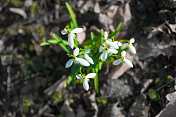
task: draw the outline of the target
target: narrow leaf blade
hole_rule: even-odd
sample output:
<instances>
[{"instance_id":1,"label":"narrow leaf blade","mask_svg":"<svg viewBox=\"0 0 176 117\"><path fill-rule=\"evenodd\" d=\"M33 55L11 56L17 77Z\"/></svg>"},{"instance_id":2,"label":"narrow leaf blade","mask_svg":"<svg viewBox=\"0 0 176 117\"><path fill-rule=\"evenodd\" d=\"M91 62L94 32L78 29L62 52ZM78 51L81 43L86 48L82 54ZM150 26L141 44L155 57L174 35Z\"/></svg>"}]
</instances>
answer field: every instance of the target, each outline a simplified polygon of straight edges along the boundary
<instances>
[{"instance_id":1,"label":"narrow leaf blade","mask_svg":"<svg viewBox=\"0 0 176 117\"><path fill-rule=\"evenodd\" d=\"M43 46L53 44L58 44L58 41L54 39L50 40L48 40L44 42L43 42L39 45Z\"/></svg>"},{"instance_id":2,"label":"narrow leaf blade","mask_svg":"<svg viewBox=\"0 0 176 117\"><path fill-rule=\"evenodd\" d=\"M108 38L116 37L120 30L122 26L122 21L117 27L115 31L108 36Z\"/></svg>"},{"instance_id":3,"label":"narrow leaf blade","mask_svg":"<svg viewBox=\"0 0 176 117\"><path fill-rule=\"evenodd\" d=\"M63 51L64 49L67 53L71 53L71 52L64 43L62 39L54 33L53 34L53 38L57 40L59 45L63 48Z\"/></svg>"},{"instance_id":4,"label":"narrow leaf blade","mask_svg":"<svg viewBox=\"0 0 176 117\"><path fill-rule=\"evenodd\" d=\"M66 2L66 6L68 10L72 20L74 27L75 28L79 27L78 26L78 24L74 13L70 5Z\"/></svg>"}]
</instances>

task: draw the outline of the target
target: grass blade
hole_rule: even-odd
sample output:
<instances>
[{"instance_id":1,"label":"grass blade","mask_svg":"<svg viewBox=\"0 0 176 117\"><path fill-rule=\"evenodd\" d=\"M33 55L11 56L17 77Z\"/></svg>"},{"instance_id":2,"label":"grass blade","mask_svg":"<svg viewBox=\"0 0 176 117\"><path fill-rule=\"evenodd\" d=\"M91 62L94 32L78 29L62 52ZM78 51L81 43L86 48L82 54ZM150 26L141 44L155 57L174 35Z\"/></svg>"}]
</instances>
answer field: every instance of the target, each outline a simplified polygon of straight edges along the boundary
<instances>
[{"instance_id":1,"label":"grass blade","mask_svg":"<svg viewBox=\"0 0 176 117\"><path fill-rule=\"evenodd\" d=\"M43 46L53 44L58 44L58 41L54 39L50 40L48 40L44 42L43 42L39 45Z\"/></svg>"},{"instance_id":2,"label":"grass blade","mask_svg":"<svg viewBox=\"0 0 176 117\"><path fill-rule=\"evenodd\" d=\"M116 37L120 30L122 26L122 21L117 27L115 31L108 36L108 38Z\"/></svg>"},{"instance_id":3,"label":"grass blade","mask_svg":"<svg viewBox=\"0 0 176 117\"><path fill-rule=\"evenodd\" d=\"M52 35L54 39L56 39L57 40L59 45L63 48L63 50L67 51L66 52L71 54L71 52L64 43L62 39L54 33L52 34L54 35Z\"/></svg>"},{"instance_id":4,"label":"grass blade","mask_svg":"<svg viewBox=\"0 0 176 117\"><path fill-rule=\"evenodd\" d=\"M71 17L74 28L77 28L78 26L78 24L74 13L70 5L66 2L67 3L65 3Z\"/></svg>"}]
</instances>

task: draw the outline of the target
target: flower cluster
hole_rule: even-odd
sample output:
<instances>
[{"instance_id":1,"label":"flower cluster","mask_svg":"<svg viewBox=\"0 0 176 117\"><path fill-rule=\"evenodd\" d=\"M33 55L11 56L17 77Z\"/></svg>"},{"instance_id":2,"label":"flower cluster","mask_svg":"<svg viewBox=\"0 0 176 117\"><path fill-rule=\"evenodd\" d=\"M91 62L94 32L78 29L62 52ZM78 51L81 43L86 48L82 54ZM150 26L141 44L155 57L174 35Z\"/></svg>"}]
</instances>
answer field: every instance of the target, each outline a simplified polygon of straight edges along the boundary
<instances>
[{"instance_id":1,"label":"flower cluster","mask_svg":"<svg viewBox=\"0 0 176 117\"><path fill-rule=\"evenodd\" d=\"M74 87L76 84L75 79L81 79L80 82L83 82L83 87L87 92L89 89L89 80L90 78L94 78L94 84L96 92L99 92L98 81L98 73L102 68L104 63L111 61L113 65L118 65L122 63L126 63L129 67L133 67L133 65L131 61L127 59L126 54L128 49L131 53L136 54L136 50L133 44L135 42L134 38L133 38L129 40L122 40L116 41L115 38L118 34L122 26L122 23L119 24L114 32L112 32L108 37L108 32L106 31L101 30L101 34L99 35L95 35L92 31L91 34L91 39L84 42L81 46L81 49L79 44L80 43L78 43L76 34L79 33L83 32L83 28L78 28L78 24L74 13L70 5L66 2L66 6L71 17L71 22L67 25L66 25L65 29L61 31L62 36L63 35L67 35L68 37L68 41L64 40L57 35L58 34L52 33L52 35L53 39L45 41L46 42L41 43L41 45L58 44L67 54L70 58L65 64L65 68L70 68L71 66L71 73L66 82L65 85L66 87L72 80ZM83 70L86 73L82 73Z\"/></svg>"},{"instance_id":2,"label":"flower cluster","mask_svg":"<svg viewBox=\"0 0 176 117\"><path fill-rule=\"evenodd\" d=\"M94 64L94 62L90 56L87 54L89 54L91 50L89 49L88 49L83 52L82 53L82 54L78 54L80 53L79 50L81 49L77 48L73 51L73 52L72 56L71 54L67 54L71 57L73 58L69 60L68 60L65 66L65 68L69 68L73 63L78 64L79 64L86 67L90 66L90 64ZM81 28L76 28L71 31L66 29L65 29L61 31L61 34L64 35L68 34L68 41L69 45L73 50L74 46L74 39L76 39L76 37L75 33L79 33L83 31L83 29ZM94 78L96 75L96 73L89 73L89 74L85 76L82 73L82 75L80 74L76 75L76 78L79 79L83 79L83 88L87 91L89 89L88 78ZM79 57L77 56L79 55Z\"/></svg>"},{"instance_id":3,"label":"flower cluster","mask_svg":"<svg viewBox=\"0 0 176 117\"><path fill-rule=\"evenodd\" d=\"M101 61L106 61L109 56L110 58L113 54L114 56L112 57L116 57L120 59L118 59L113 62L113 65L118 65L123 62L127 64L129 67L133 67L133 66L132 62L125 57L126 55L126 50L129 49L134 55L136 52L136 51L133 45L134 41L135 41L134 38L131 39L127 42L129 43L122 43L118 41L114 41L114 39L108 38L108 32L105 31L104 34L104 42L100 45L99 50L99 51L101 54ZM73 50L73 54L68 54L71 59L66 62L65 68L69 68L73 63L75 64L79 64L82 66L88 67L89 66L94 63L93 59L88 55L91 53L91 49L86 49L87 50L83 51L85 49L82 49L77 48ZM74 41L76 40L76 36L75 33L79 33L83 31L83 29L81 28L76 28L72 30L66 29L62 30L61 33L61 34L65 35L68 34L68 43L72 50L74 47ZM89 88L88 80L89 78L93 78L96 77L96 73L90 73L87 75L86 76L80 71L81 74L76 75L77 80L78 79L82 79L83 81L83 87L87 92ZM81 53L80 51L81 50Z\"/></svg>"},{"instance_id":4,"label":"flower cluster","mask_svg":"<svg viewBox=\"0 0 176 117\"><path fill-rule=\"evenodd\" d=\"M113 40L108 38L108 34L105 30L104 34L104 38L105 42L102 44L103 45L99 47L99 52L104 52L101 55L101 60L104 61L106 60L108 56L112 56L114 53L115 55L118 54L119 50L121 51L121 56L117 56L121 58L119 59L114 61L113 64L114 65L118 65L123 62L125 62L129 67L133 67L133 65L131 61L126 58L125 59L126 53L127 52L123 49L129 48L130 52L134 54L136 54L136 51L133 45L131 45L135 42L134 38L130 39L129 43L126 43L122 44L122 43L117 41L113 41Z\"/></svg>"}]
</instances>

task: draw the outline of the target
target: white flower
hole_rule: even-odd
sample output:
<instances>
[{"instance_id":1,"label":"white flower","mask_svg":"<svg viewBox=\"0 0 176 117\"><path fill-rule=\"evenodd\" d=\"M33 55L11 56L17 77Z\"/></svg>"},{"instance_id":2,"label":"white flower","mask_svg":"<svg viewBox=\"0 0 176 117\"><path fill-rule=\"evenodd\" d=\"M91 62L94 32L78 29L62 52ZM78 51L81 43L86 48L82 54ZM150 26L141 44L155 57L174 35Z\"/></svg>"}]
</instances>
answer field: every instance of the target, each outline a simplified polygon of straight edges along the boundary
<instances>
[{"instance_id":1,"label":"white flower","mask_svg":"<svg viewBox=\"0 0 176 117\"><path fill-rule=\"evenodd\" d=\"M69 68L73 63L73 62L78 63L84 66L90 66L90 65L85 59L79 58L77 56L79 53L79 48L76 48L73 52L73 59L68 60L65 66L65 68Z\"/></svg>"},{"instance_id":2,"label":"white flower","mask_svg":"<svg viewBox=\"0 0 176 117\"><path fill-rule=\"evenodd\" d=\"M112 47L116 49L120 49L119 48L115 41L113 43L112 40L108 38L108 32L106 30L104 33L104 39L107 41L105 43Z\"/></svg>"},{"instance_id":3,"label":"white flower","mask_svg":"<svg viewBox=\"0 0 176 117\"><path fill-rule=\"evenodd\" d=\"M84 56L87 61L91 64L94 64L94 62L91 57L88 56L88 54L90 51L90 49L88 49L85 51L85 55Z\"/></svg>"},{"instance_id":4,"label":"white flower","mask_svg":"<svg viewBox=\"0 0 176 117\"><path fill-rule=\"evenodd\" d=\"M119 52L115 49L119 49L118 42L116 41L112 42L112 40L108 38L108 34L105 30L104 35L105 42L102 44L103 45L99 47L99 52L103 52L101 56L101 60L104 61L108 58L106 57L113 55L111 54L116 54Z\"/></svg>"},{"instance_id":5,"label":"white flower","mask_svg":"<svg viewBox=\"0 0 176 117\"><path fill-rule=\"evenodd\" d=\"M118 47L123 45L122 44L122 43L118 41L114 41L114 42Z\"/></svg>"},{"instance_id":6,"label":"white flower","mask_svg":"<svg viewBox=\"0 0 176 117\"><path fill-rule=\"evenodd\" d=\"M107 44L103 44L104 46L105 47L101 46L100 45L99 52L102 52L104 49L104 51L101 56L101 60L104 61L106 60L108 55L111 56L112 54L116 54L119 52L117 50L112 47L107 46Z\"/></svg>"},{"instance_id":7,"label":"white flower","mask_svg":"<svg viewBox=\"0 0 176 117\"><path fill-rule=\"evenodd\" d=\"M80 74L76 75L76 78L79 79L83 79L83 87L87 92L89 89L88 78L94 78L96 75L96 73L90 73L85 76L83 76Z\"/></svg>"},{"instance_id":8,"label":"white flower","mask_svg":"<svg viewBox=\"0 0 176 117\"><path fill-rule=\"evenodd\" d=\"M128 44L129 43L124 43L121 47L121 49L126 49L124 48L129 47L130 52L134 54L136 54L136 50L134 46L133 45L134 41L135 43L135 39L133 37L131 40L130 38L130 43Z\"/></svg>"},{"instance_id":9,"label":"white flower","mask_svg":"<svg viewBox=\"0 0 176 117\"><path fill-rule=\"evenodd\" d=\"M73 29L69 34L68 33L68 30L66 29L62 30L61 33L63 35L65 35L68 34L68 42L70 47L73 49L74 45L74 40L73 39L75 35L75 33L79 33L83 31L83 29L81 28L77 28Z\"/></svg>"},{"instance_id":10,"label":"white flower","mask_svg":"<svg viewBox=\"0 0 176 117\"><path fill-rule=\"evenodd\" d=\"M89 64L94 64L94 62L90 56L88 54L90 51L90 49L86 49L88 50L85 50L85 54L84 55L80 55L79 58L83 58L87 60L87 62L91 63Z\"/></svg>"},{"instance_id":11,"label":"white flower","mask_svg":"<svg viewBox=\"0 0 176 117\"><path fill-rule=\"evenodd\" d=\"M104 39L108 39L108 32L106 30L104 33Z\"/></svg>"},{"instance_id":12,"label":"white flower","mask_svg":"<svg viewBox=\"0 0 176 117\"><path fill-rule=\"evenodd\" d=\"M133 67L133 66L132 62L125 57L126 55L126 51L122 51L121 55L123 58L116 60L113 62L113 65L118 65L122 62L125 62L129 67Z\"/></svg>"}]
</instances>

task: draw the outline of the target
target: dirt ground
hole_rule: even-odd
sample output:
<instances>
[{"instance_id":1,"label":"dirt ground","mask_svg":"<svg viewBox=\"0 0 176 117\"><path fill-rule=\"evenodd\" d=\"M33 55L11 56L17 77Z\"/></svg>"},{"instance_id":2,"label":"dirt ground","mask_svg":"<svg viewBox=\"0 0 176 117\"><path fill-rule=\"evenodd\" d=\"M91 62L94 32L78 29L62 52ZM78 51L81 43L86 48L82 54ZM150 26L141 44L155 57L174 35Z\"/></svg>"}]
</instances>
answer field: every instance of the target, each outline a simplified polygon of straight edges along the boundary
<instances>
[{"instance_id":1,"label":"dirt ground","mask_svg":"<svg viewBox=\"0 0 176 117\"><path fill-rule=\"evenodd\" d=\"M0 11L0 117L155 117L173 117L175 112L176 98L176 86L175 82L176 74L176 0L0 0ZM134 63L134 68L129 68L124 64L118 66L104 65L102 70L99 74L99 84L100 92L96 94L92 81L88 92L82 88L82 84L77 84L75 88L71 84L66 87L63 86L70 72L70 70L64 68L66 61L69 59L64 51L58 45L40 46L41 42L51 39L50 33L53 32L66 39L60 32L70 20L69 14L65 5L65 1L69 3L75 12L79 27L83 28L85 32L78 35L80 44L90 39L90 33L93 32L97 35L102 31L99 30L103 29L109 32L113 32L119 23L122 22L123 26L116 40L135 38L135 45L137 52L135 56L128 53L128 58Z\"/></svg>"}]
</instances>

